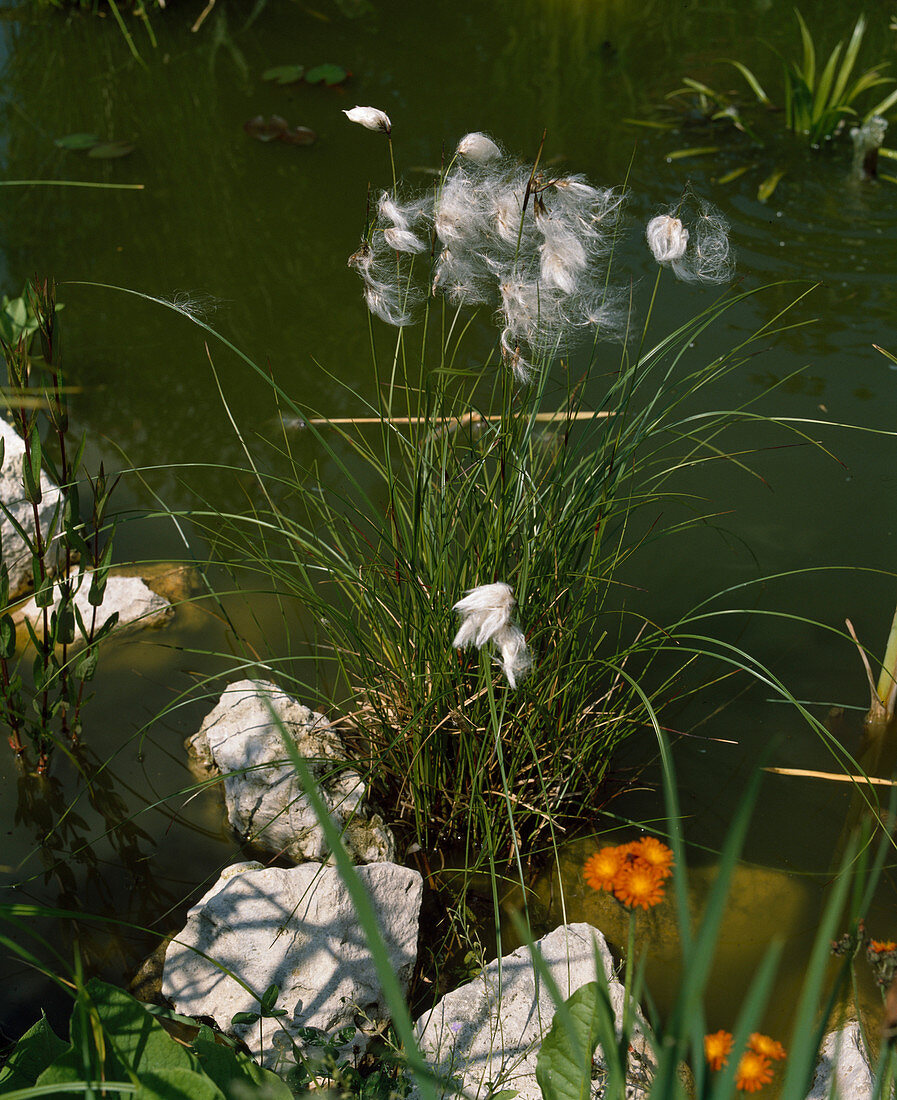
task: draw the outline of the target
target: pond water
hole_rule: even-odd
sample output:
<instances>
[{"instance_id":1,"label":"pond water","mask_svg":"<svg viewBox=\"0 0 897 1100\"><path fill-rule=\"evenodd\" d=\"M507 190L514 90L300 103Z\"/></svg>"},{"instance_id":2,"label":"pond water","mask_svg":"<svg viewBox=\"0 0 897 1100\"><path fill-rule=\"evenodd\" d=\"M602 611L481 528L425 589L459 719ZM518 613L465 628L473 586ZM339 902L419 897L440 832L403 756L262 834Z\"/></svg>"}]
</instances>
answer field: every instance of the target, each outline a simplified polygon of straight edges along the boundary
<instances>
[{"instance_id":1,"label":"pond water","mask_svg":"<svg viewBox=\"0 0 897 1100\"><path fill-rule=\"evenodd\" d=\"M815 285L789 316L797 326L772 338L712 396L718 409L755 401L765 414L874 429L882 434L805 424L829 452L769 428L743 428L730 439L752 449L754 478L732 463L707 466L682 479L714 523L642 554L634 581L653 620L668 623L723 588L746 586L718 606L775 609L791 617L739 616L734 636L823 718L831 707L846 706L837 731L850 751L858 750L866 688L856 651L839 635L848 616L873 653L884 647L895 598L894 426L897 422L897 375L873 344L897 351L895 185L853 180L848 157L797 150L780 141L760 155L687 129L674 133L636 127L686 74L728 88L739 79L716 59L735 55L775 85L774 48L797 48L791 11L769 3L600 0L434 0L423 6L388 0L218 5L195 34L189 29L203 5L176 4L154 19L155 50L135 28L145 66L136 65L112 20L8 10L0 24L0 154L3 180L71 180L143 185L140 191L4 186L0 220L0 290L13 295L36 270L57 278L75 426L90 433L89 461L135 470L121 484L117 557L122 561L183 558L183 543L171 522L146 513L193 507L198 496L234 512L243 507L241 488L219 468L243 461L198 330L172 310L104 285L198 306L210 322L306 407L334 416L362 413L372 390L367 323L355 277L345 266L364 224L367 187L388 184L384 143L344 120L342 109L370 102L391 115L400 172L421 186L463 133L481 128L530 159L546 130L545 160L607 186L628 180L633 227L677 198L687 180L727 215L746 288L789 280L729 313L707 347L732 343L769 321L798 294ZM195 794L181 748L227 679L253 657L238 635L274 662L288 653L282 616L268 600L227 599L236 632L211 608L108 651L84 725L94 783L88 796L62 759L44 785L18 777L9 752L0 756L4 876L17 897L105 914L165 932L235 853L213 793ZM769 1029L783 1033L850 796L826 783L775 775L761 793L738 894L749 915L733 922L711 1026L729 1027L738 1008L729 991L751 972L768 938L783 931L793 948ZM676 715L680 795L699 876L706 875L744 783L760 758L781 767L833 770L830 753L793 711L741 683L723 685ZM236 356L217 344L211 349L218 380L247 438L273 438L271 390ZM152 936L112 934L84 922L78 937L96 967L118 980L134 969ZM7 963L2 1033L18 1034L50 994L41 977L17 963ZM337 62L352 72L344 86L277 86L260 75L274 64ZM274 114L318 133L311 147L254 141L242 128L247 119ZM661 333L710 303L712 294L666 282L654 323ZM828 44L850 32L855 4L813 0L801 12ZM79 131L135 144L127 158L100 160L54 146L54 139ZM649 765L641 780L649 789L607 807L624 820L658 819L657 777ZM869 5L868 62L895 56L887 4ZM619 262L643 285L653 276L651 257L636 230L622 246ZM567 852L570 894L585 917L593 910L576 877L585 847ZM875 936L896 939L888 871ZM775 166L788 169L769 202L758 202L757 185ZM723 144L719 156L668 158L677 148ZM747 154L758 166L727 185L718 181ZM648 740L626 751L621 767L651 760ZM109 827L124 806L129 826ZM491 340L485 320L473 339Z\"/></svg>"}]
</instances>

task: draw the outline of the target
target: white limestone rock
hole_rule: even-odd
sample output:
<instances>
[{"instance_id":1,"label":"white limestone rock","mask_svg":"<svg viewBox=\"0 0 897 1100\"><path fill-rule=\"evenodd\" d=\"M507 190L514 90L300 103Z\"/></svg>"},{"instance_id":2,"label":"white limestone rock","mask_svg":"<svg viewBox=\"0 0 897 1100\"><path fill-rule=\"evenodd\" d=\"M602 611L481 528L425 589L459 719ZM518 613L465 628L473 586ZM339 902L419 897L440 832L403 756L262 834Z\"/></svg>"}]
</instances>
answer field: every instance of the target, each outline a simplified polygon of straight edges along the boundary
<instances>
[{"instance_id":1,"label":"white limestone rock","mask_svg":"<svg viewBox=\"0 0 897 1100\"><path fill-rule=\"evenodd\" d=\"M24 497L22 474L22 462L25 448L22 440L10 424L0 417L0 433L4 446L4 454L0 477L0 499L27 533L34 533L33 507ZM33 584L31 556L26 544L4 513L0 513L0 534L2 538L2 557L9 571L10 599L24 595ZM42 500L37 506L40 525L45 537L49 531L60 500L59 490L42 471L40 478ZM46 562L51 572L56 569L59 558L59 546L56 542L48 552Z\"/></svg>"},{"instance_id":2,"label":"white limestone rock","mask_svg":"<svg viewBox=\"0 0 897 1100\"><path fill-rule=\"evenodd\" d=\"M417 1021L416 1028L423 1054L442 1078L459 1080L465 1096L485 1098L500 1090L513 1089L521 1100L541 1100L541 1090L536 1079L536 1063L542 1040L550 1029L556 1008L543 981L536 976L528 948L524 947L488 965L476 979L450 993ZM609 987L618 1030L621 1026L625 988L614 976L613 961L602 933L585 923L560 926L535 944L565 999L583 985L595 980L595 951L592 943L596 943ZM645 1096L656 1066L644 1035L644 1022L640 1012L636 1012L626 1096ZM599 1077L593 1084L593 1098L603 1095ZM448 1089L445 1096L461 1095ZM595 1058L601 1063L600 1047Z\"/></svg>"},{"instance_id":3,"label":"white limestone rock","mask_svg":"<svg viewBox=\"0 0 897 1100\"><path fill-rule=\"evenodd\" d=\"M873 1075L857 1021L853 1021L826 1035L820 1050L820 1058L807 1100L871 1100L875 1092Z\"/></svg>"},{"instance_id":4,"label":"white limestone rock","mask_svg":"<svg viewBox=\"0 0 897 1100\"><path fill-rule=\"evenodd\" d=\"M173 616L174 610L170 602L152 590L141 578L110 575L107 580L102 604L97 613L97 625L98 629L116 611L119 617L113 632L120 633L129 628L159 627ZM85 624L89 628L94 610L88 600L91 578L85 574L74 600ZM36 626L41 620L43 613L32 598L21 611L21 616ZM74 645L78 646L84 642L77 630ZM54 592L54 607L58 602L58 587Z\"/></svg>"},{"instance_id":5,"label":"white limestone rock","mask_svg":"<svg viewBox=\"0 0 897 1100\"><path fill-rule=\"evenodd\" d=\"M295 1038L301 1028L311 1026L330 1032L365 1019L376 1023L388 1018L388 1008L371 955L344 882L335 868L315 863L284 869L249 862L227 867L213 888L189 911L186 927L168 944L161 989L181 1013L212 1016L222 1029L244 1040L265 1067L283 1072L293 1062L291 1046L284 1030ZM422 877L415 871L388 862L356 868L373 904L394 972L406 991L416 959ZM231 1025L235 1013L259 1011L258 1000L225 971L230 971L260 996L273 982L281 988L276 1007L288 1010L284 1016L251 1025Z\"/></svg>"},{"instance_id":6,"label":"white limestone rock","mask_svg":"<svg viewBox=\"0 0 897 1100\"><path fill-rule=\"evenodd\" d=\"M366 786L357 770L346 765L347 754L341 739L325 717L309 709L267 681L242 680L229 686L195 735L187 740L188 751L202 770L222 773L228 818L234 830L257 847L297 862L328 859L329 853L323 831L286 754L280 727L292 737L316 782L333 821L341 828L343 843L356 862L378 862L394 860L395 844L391 830L365 806Z\"/></svg>"}]
</instances>

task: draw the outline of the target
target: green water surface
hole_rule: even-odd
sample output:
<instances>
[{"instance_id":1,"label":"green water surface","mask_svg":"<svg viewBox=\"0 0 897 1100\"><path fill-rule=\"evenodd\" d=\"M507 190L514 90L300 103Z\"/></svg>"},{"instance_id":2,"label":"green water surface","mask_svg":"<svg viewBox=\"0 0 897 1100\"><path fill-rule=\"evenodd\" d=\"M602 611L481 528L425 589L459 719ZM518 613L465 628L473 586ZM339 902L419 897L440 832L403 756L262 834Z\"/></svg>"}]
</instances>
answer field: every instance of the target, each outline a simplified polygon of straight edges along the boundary
<instances>
[{"instance_id":1,"label":"green water surface","mask_svg":"<svg viewBox=\"0 0 897 1100\"><path fill-rule=\"evenodd\" d=\"M873 343L897 351L897 186L852 179L848 157L777 141L762 154L724 136L719 155L669 160L672 150L719 142L697 129L663 132L636 126L686 74L730 88L739 78L716 59L735 55L775 84L774 48L792 50L798 41L791 10L765 1L467 0L243 3L220 0L198 32L189 30L204 4L174 3L153 18L156 48L134 27L144 65L136 64L112 20L8 8L0 25L0 174L3 180L64 180L140 184L140 191L5 186L0 194L0 290L15 294L33 271L58 279L65 368L80 391L72 401L74 427L88 431L90 461L133 470L120 487L119 560L184 558L182 535L158 510L195 508L199 499L239 512L249 483L221 470L244 461L215 380L256 454L277 435L270 387L234 353L213 342L186 318L158 304L90 283L121 287L193 307L307 409L334 416L361 414L373 392L368 325L355 276L345 266L364 225L367 191L389 185L389 167L382 139L345 121L342 109L369 103L389 113L400 171L409 186L425 186L464 132L486 129L514 153L532 159L546 130L544 161L608 186L628 179L630 231L617 256L643 308L655 273L639 227L690 183L727 215L745 288L789 280L727 315L699 353L707 355L746 336L812 284L816 287L791 315L801 325L760 344L756 356L712 394L713 407L738 407L759 397L762 412L890 431L897 429L897 375ZM193 798L181 744L252 651L275 663L289 653L282 615L269 600L232 598L224 604L238 631L212 606L106 653L85 724L91 793L62 758L44 785L18 775L10 752L0 754L2 871L12 897L114 916L163 932L179 927L188 905L237 854L213 792ZM855 752L867 695L857 654L838 634L848 616L871 651L882 652L895 601L895 441L891 436L810 425L805 440L766 428L740 428L729 447L757 448L751 476L730 462L692 472L681 482L716 519L699 532L645 547L631 580L652 620L665 623L719 590L746 584L718 606L777 609L793 620L741 615L718 624L822 715L843 704L837 734ZM783 1031L850 794L817 782L772 776L762 794L747 853L758 873L744 876L708 1016L712 1028L730 1026L739 1004L733 995L777 932L789 940L788 968L769 1029ZM748 776L761 757L778 766L830 770L832 758L796 715L762 690L726 682L674 715L681 800L702 883ZM103 974L123 981L154 941L83 923L79 945ZM28 1027L49 987L32 969L7 961L1 1027L10 1036ZM343 86L278 86L261 79L267 67L293 63L339 63L352 73ZM667 281L653 321L660 334L710 303L715 293ZM243 124L275 113L318 134L309 148L252 140ZM828 44L848 33L857 12L854 3L813 1L801 11ZM56 138L84 131L136 146L127 158L100 161L53 145ZM868 61L895 57L889 4L869 4ZM648 768L648 792L606 807L621 818L658 818L657 774ZM569 913L594 914L576 872L588 844L567 854ZM876 938L897 938L887 871ZM757 201L757 182L777 165L788 169L768 204ZM487 316L473 328L472 347L486 349L493 336ZM621 761L631 768L650 757L651 734ZM730 185L717 182L738 163L758 165ZM596 831L616 820L595 814ZM658 985L667 966L658 950Z\"/></svg>"}]
</instances>

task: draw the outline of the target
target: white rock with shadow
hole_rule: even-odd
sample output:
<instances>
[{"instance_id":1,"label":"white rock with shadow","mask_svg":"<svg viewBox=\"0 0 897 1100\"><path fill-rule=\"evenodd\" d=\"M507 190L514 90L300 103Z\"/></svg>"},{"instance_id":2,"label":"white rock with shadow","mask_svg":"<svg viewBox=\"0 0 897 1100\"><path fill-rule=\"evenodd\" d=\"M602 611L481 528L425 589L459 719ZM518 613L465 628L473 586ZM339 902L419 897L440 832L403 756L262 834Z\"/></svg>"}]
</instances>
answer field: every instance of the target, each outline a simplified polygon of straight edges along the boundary
<instances>
[{"instance_id":1,"label":"white rock with shadow","mask_svg":"<svg viewBox=\"0 0 897 1100\"><path fill-rule=\"evenodd\" d=\"M873 1074L858 1023L854 1020L826 1034L819 1052L819 1060L811 1089L806 1100L871 1100L876 1095Z\"/></svg>"},{"instance_id":2,"label":"white rock with shadow","mask_svg":"<svg viewBox=\"0 0 897 1100\"><path fill-rule=\"evenodd\" d=\"M189 911L186 927L167 946L161 991L182 1014L212 1016L222 1029L242 1039L265 1067L281 1072L293 1063L288 1035L295 1037L301 1027L314 1026L328 1032L359 1022L375 1025L389 1017L388 1007L369 949L344 882L334 867L310 863L292 868L265 867L249 861L226 868L213 888ZM392 968L405 992L416 960L422 880L418 872L388 862L356 868L372 903ZM259 1002L241 982L261 996L273 982L281 988L277 1006L286 1010L286 1016L245 1025L231 1025L232 1016L240 1012L259 1012ZM356 1040L365 1045L363 1033Z\"/></svg>"},{"instance_id":3,"label":"white rock with shadow","mask_svg":"<svg viewBox=\"0 0 897 1100\"><path fill-rule=\"evenodd\" d=\"M543 1039L550 1029L556 1008L544 982L538 976L526 946L488 965L476 979L448 994L431 1010L420 1017L415 1025L424 1056L444 1080L454 1079L455 1087L445 1087L444 1095L484 1098L505 1089L515 1090L519 1100L543 1100L536 1076L536 1062ZM601 932L586 923L560 926L535 944L564 999L596 978L595 946L607 979L618 1032L623 1018L624 988L614 975L614 963ZM654 1070L654 1060L644 1034L644 1021L637 1008L626 1091L628 1098L647 1097ZM600 1047L596 1055L597 1075L593 1081L592 1098L603 1096L601 1073L602 1060Z\"/></svg>"},{"instance_id":4,"label":"white rock with shadow","mask_svg":"<svg viewBox=\"0 0 897 1100\"><path fill-rule=\"evenodd\" d=\"M370 813L366 803L366 786L358 770L347 763L347 752L338 734L324 716L307 708L266 680L243 680L230 685L204 720L201 729L185 742L196 769L222 774L229 824L244 838L258 848L297 862L328 859L329 851L324 834L286 752L281 730L291 737L315 781L333 822L340 828L344 845L356 862L392 861L395 854L395 838L379 816Z\"/></svg>"}]
</instances>

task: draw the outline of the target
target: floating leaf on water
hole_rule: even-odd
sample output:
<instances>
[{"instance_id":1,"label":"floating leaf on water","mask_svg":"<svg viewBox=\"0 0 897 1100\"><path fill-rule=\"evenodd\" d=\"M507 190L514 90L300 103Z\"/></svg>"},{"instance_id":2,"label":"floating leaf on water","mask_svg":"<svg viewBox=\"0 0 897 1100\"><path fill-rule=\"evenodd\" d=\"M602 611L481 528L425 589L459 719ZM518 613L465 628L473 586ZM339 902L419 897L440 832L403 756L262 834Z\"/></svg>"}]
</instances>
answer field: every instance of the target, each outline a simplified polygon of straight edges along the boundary
<instances>
[{"instance_id":1,"label":"floating leaf on water","mask_svg":"<svg viewBox=\"0 0 897 1100\"><path fill-rule=\"evenodd\" d=\"M731 182L738 178L745 173L756 166L755 164L748 164L736 168L722 176L716 181L720 184L726 184Z\"/></svg>"},{"instance_id":2,"label":"floating leaf on water","mask_svg":"<svg viewBox=\"0 0 897 1100\"><path fill-rule=\"evenodd\" d=\"M126 156L133 152L135 147L134 144L126 141L119 141L96 144L88 151L87 155L92 158L101 159L112 159Z\"/></svg>"},{"instance_id":3,"label":"floating leaf on water","mask_svg":"<svg viewBox=\"0 0 897 1100\"><path fill-rule=\"evenodd\" d=\"M87 150L101 143L97 135L90 133L74 133L54 140L54 145L58 148L69 150Z\"/></svg>"},{"instance_id":4,"label":"floating leaf on water","mask_svg":"<svg viewBox=\"0 0 897 1100\"><path fill-rule=\"evenodd\" d=\"M776 169L758 187L757 197L759 201L765 203L772 195L781 179L785 174L785 169Z\"/></svg>"},{"instance_id":5,"label":"floating leaf on water","mask_svg":"<svg viewBox=\"0 0 897 1100\"><path fill-rule=\"evenodd\" d=\"M328 86L339 84L346 80L349 74L344 67L332 64L322 64L306 71L305 78L307 83L312 84L323 83Z\"/></svg>"},{"instance_id":6,"label":"floating leaf on water","mask_svg":"<svg viewBox=\"0 0 897 1100\"><path fill-rule=\"evenodd\" d=\"M886 174L879 172L877 179L893 184L897 184L897 177Z\"/></svg>"},{"instance_id":7,"label":"floating leaf on water","mask_svg":"<svg viewBox=\"0 0 897 1100\"><path fill-rule=\"evenodd\" d=\"M284 132L279 135L279 140L283 143L287 144L307 146L313 144L317 139L317 133L308 127L297 126Z\"/></svg>"},{"instance_id":8,"label":"floating leaf on water","mask_svg":"<svg viewBox=\"0 0 897 1100\"><path fill-rule=\"evenodd\" d=\"M267 119L259 115L243 124L244 131L251 136L262 142L268 142L279 140L284 133L289 130L289 123L280 116L274 115Z\"/></svg>"},{"instance_id":9,"label":"floating leaf on water","mask_svg":"<svg viewBox=\"0 0 897 1100\"><path fill-rule=\"evenodd\" d=\"M286 85L297 82L301 79L305 71L305 67L299 64L272 67L266 70L262 75L262 80L275 82L279 85Z\"/></svg>"},{"instance_id":10,"label":"floating leaf on water","mask_svg":"<svg viewBox=\"0 0 897 1100\"><path fill-rule=\"evenodd\" d=\"M667 154L667 160L671 161L694 157L710 155L719 152L719 147L715 146L708 146L706 147L698 147L679 149Z\"/></svg>"},{"instance_id":11,"label":"floating leaf on water","mask_svg":"<svg viewBox=\"0 0 897 1100\"><path fill-rule=\"evenodd\" d=\"M891 159L897 159L897 150L892 149L881 146L878 151L880 156L885 157Z\"/></svg>"}]
</instances>

